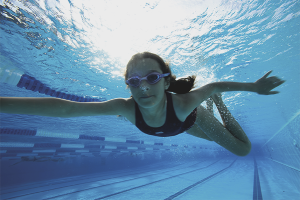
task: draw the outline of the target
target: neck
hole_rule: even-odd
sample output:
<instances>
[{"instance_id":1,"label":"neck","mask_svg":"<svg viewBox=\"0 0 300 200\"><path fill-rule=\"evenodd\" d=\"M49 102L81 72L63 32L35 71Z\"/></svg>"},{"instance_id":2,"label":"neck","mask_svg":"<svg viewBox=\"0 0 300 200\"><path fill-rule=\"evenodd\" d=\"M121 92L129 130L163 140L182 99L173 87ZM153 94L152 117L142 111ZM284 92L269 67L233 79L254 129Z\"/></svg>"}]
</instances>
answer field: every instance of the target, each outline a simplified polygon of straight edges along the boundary
<instances>
[{"instance_id":1,"label":"neck","mask_svg":"<svg viewBox=\"0 0 300 200\"><path fill-rule=\"evenodd\" d=\"M161 101L156 105L150 108L144 108L139 106L140 111L145 115L143 116L146 116L150 118L153 118L159 116L165 112L166 111L167 99L167 98L165 93Z\"/></svg>"}]
</instances>

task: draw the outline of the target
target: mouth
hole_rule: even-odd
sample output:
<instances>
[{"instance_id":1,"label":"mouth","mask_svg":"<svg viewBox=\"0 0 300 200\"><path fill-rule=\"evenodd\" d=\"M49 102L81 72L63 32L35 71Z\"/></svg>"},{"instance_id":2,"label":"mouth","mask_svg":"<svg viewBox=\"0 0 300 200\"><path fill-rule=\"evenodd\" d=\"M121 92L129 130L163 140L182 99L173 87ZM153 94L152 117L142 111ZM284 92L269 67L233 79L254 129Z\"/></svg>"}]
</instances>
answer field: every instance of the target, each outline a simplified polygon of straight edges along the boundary
<instances>
[{"instance_id":1,"label":"mouth","mask_svg":"<svg viewBox=\"0 0 300 200\"><path fill-rule=\"evenodd\" d=\"M149 96L140 97L140 98L145 99L152 97L153 95Z\"/></svg>"}]
</instances>

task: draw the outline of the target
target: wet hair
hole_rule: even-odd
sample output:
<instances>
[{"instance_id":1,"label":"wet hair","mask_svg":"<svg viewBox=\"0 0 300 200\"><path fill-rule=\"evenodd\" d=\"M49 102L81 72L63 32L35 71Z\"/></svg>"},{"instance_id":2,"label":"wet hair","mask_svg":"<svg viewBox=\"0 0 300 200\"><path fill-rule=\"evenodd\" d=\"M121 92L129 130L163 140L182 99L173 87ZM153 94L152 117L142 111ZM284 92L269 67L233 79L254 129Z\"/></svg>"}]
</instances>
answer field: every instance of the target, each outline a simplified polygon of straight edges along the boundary
<instances>
[{"instance_id":1,"label":"wet hair","mask_svg":"<svg viewBox=\"0 0 300 200\"><path fill-rule=\"evenodd\" d=\"M192 89L194 88L195 81L196 77L195 75L189 76L185 78L181 78L176 80L176 76L172 74L171 70L169 66L169 63L167 63L159 56L155 54L148 52L144 52L142 53L138 53L132 56L126 67L125 76L125 80L127 80L128 76L128 68L130 65L134 65L137 61L143 59L150 58L158 62L159 66L163 73L170 73L169 77L165 77L166 81L170 81L170 85L167 91L173 92L179 94L183 94L187 93Z\"/></svg>"}]
</instances>

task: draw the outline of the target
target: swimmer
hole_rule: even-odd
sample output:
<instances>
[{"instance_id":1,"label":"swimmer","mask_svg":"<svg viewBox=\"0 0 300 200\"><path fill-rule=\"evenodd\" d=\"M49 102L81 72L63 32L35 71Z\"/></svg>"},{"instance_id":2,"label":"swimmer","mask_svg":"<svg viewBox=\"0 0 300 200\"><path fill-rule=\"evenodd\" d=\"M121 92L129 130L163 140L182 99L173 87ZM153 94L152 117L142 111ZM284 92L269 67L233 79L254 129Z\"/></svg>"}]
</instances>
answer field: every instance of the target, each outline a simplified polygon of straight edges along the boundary
<instances>
[{"instance_id":1,"label":"swimmer","mask_svg":"<svg viewBox=\"0 0 300 200\"><path fill-rule=\"evenodd\" d=\"M70 117L108 115L119 115L123 116L143 132L150 135L162 137L174 136L184 132L194 136L215 142L238 156L246 156L251 151L251 143L242 128L231 114L222 100L221 93L231 91L244 91L255 92L262 95L270 95L279 93L271 90L286 82L276 77L268 77L272 71L267 72L263 77L252 83L228 82L213 82L193 90L194 86L195 76L189 76L188 78L178 79L172 73L168 65L162 58L155 54L147 52L135 54L128 63L126 68L125 77L125 82L133 95L129 98L118 98L103 102L75 102L57 98L33 98L11 97L1 97L0 102L0 111L4 113L22 114L69 118ZM223 126L214 116L212 110L212 101L214 102L219 112L224 124ZM199 104L210 98L207 109Z\"/></svg>"}]
</instances>

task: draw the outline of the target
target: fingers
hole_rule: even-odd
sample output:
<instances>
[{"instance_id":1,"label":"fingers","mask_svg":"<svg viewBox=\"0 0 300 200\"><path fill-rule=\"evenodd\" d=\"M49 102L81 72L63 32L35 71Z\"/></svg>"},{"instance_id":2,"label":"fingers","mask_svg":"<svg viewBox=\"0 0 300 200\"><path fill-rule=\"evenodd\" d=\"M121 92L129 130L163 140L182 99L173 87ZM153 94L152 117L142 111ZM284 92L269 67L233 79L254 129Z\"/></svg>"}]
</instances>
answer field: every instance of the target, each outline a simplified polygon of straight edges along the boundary
<instances>
[{"instance_id":1,"label":"fingers","mask_svg":"<svg viewBox=\"0 0 300 200\"><path fill-rule=\"evenodd\" d=\"M273 85L274 83L274 88L279 86L285 82L285 81L280 79L276 77L277 79L278 80L274 80Z\"/></svg>"},{"instance_id":2,"label":"fingers","mask_svg":"<svg viewBox=\"0 0 300 200\"><path fill-rule=\"evenodd\" d=\"M271 95L277 94L280 92L276 91L269 91L285 83L285 80L283 80L275 76L267 77L272 73L272 69L271 71L267 72L262 78L255 82L256 84L260 85L261 91L257 93L260 93L258 94Z\"/></svg>"},{"instance_id":3,"label":"fingers","mask_svg":"<svg viewBox=\"0 0 300 200\"><path fill-rule=\"evenodd\" d=\"M272 74L272 70L268 72L261 78L266 78L271 72Z\"/></svg>"},{"instance_id":4,"label":"fingers","mask_svg":"<svg viewBox=\"0 0 300 200\"><path fill-rule=\"evenodd\" d=\"M284 83L286 81L281 81L274 83L274 85L275 87L273 88L277 87Z\"/></svg>"},{"instance_id":5,"label":"fingers","mask_svg":"<svg viewBox=\"0 0 300 200\"><path fill-rule=\"evenodd\" d=\"M279 78L276 76L272 76L267 78L266 79L270 81L274 84L276 84L280 83L281 84L285 82L286 81Z\"/></svg>"},{"instance_id":6,"label":"fingers","mask_svg":"<svg viewBox=\"0 0 300 200\"><path fill-rule=\"evenodd\" d=\"M278 82L274 82L274 86L273 89L279 86L285 82L284 80L280 80L280 78ZM279 94L278 93L280 92L276 91L270 91L270 93L269 91L267 95Z\"/></svg>"},{"instance_id":7,"label":"fingers","mask_svg":"<svg viewBox=\"0 0 300 200\"><path fill-rule=\"evenodd\" d=\"M278 86L284 83L285 82L287 81L283 80L281 81L279 81Z\"/></svg>"}]
</instances>

